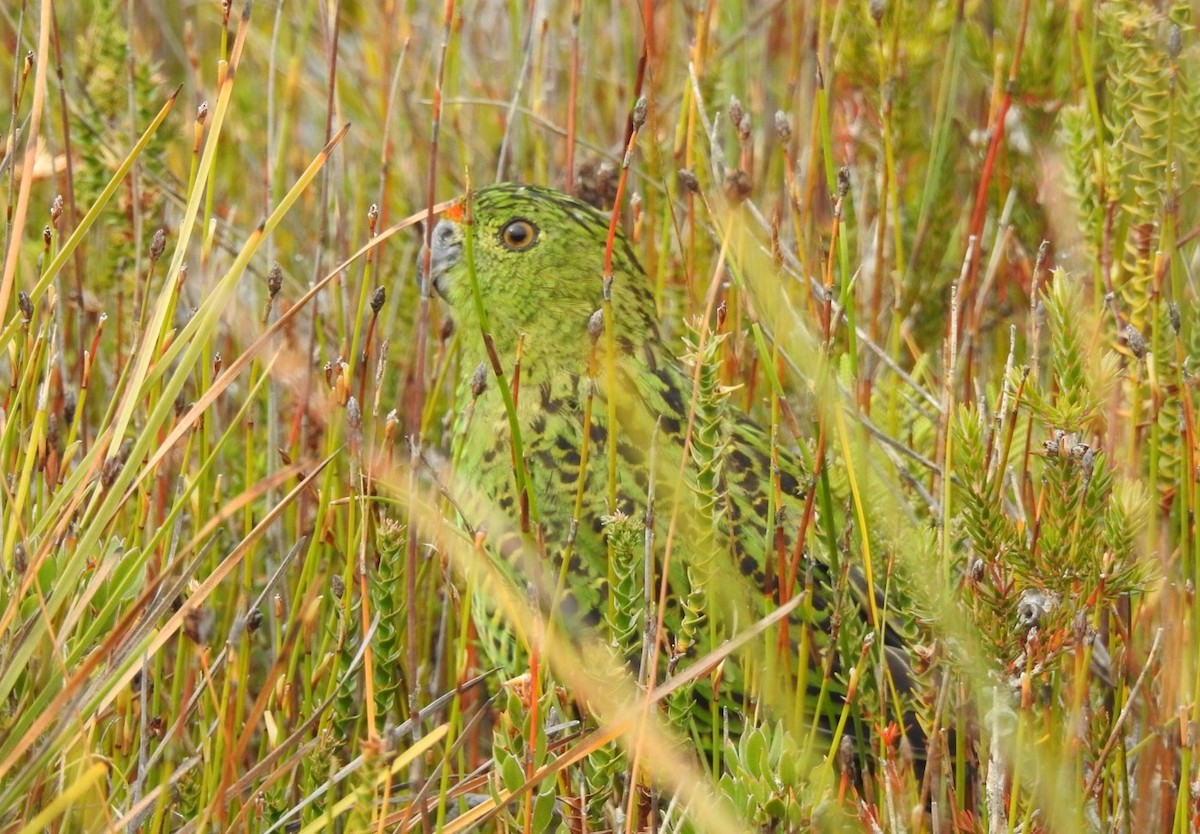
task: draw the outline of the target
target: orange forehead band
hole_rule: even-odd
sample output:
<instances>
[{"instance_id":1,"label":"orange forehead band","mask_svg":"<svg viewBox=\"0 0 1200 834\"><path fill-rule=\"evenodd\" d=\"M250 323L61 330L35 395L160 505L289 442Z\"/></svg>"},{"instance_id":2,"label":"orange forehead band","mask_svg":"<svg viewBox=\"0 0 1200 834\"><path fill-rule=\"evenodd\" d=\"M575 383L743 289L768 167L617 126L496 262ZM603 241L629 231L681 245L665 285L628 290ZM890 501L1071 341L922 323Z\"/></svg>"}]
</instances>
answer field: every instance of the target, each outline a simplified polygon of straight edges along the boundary
<instances>
[{"instance_id":1,"label":"orange forehead band","mask_svg":"<svg viewBox=\"0 0 1200 834\"><path fill-rule=\"evenodd\" d=\"M460 222L464 219L465 213L464 204L460 202L453 205L446 209L443 216L453 222Z\"/></svg>"}]
</instances>

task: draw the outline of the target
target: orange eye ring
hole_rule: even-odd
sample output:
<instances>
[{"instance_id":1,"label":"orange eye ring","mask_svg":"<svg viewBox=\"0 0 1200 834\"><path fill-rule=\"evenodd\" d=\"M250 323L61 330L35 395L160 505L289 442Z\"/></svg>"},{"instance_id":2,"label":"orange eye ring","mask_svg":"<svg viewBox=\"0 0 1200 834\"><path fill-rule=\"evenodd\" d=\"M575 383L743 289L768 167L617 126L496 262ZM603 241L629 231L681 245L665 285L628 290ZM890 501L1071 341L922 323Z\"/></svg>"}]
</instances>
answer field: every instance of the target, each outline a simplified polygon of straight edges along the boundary
<instances>
[{"instance_id":1,"label":"orange eye ring","mask_svg":"<svg viewBox=\"0 0 1200 834\"><path fill-rule=\"evenodd\" d=\"M508 249L512 251L520 251L530 248L538 239L538 228L530 221L523 219L515 219L508 222L500 231L500 242Z\"/></svg>"}]
</instances>

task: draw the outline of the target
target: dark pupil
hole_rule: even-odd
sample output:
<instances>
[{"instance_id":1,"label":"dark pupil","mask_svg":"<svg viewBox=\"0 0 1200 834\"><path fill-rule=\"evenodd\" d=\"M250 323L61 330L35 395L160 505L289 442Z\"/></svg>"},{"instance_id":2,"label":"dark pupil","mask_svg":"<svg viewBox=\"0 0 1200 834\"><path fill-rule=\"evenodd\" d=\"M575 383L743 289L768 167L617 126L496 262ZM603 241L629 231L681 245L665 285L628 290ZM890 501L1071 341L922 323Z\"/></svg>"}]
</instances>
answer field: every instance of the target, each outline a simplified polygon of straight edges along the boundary
<instances>
[{"instance_id":1,"label":"dark pupil","mask_svg":"<svg viewBox=\"0 0 1200 834\"><path fill-rule=\"evenodd\" d=\"M506 233L508 242L513 245L519 245L525 242L528 236L528 229L525 223L518 222L509 226Z\"/></svg>"}]
</instances>

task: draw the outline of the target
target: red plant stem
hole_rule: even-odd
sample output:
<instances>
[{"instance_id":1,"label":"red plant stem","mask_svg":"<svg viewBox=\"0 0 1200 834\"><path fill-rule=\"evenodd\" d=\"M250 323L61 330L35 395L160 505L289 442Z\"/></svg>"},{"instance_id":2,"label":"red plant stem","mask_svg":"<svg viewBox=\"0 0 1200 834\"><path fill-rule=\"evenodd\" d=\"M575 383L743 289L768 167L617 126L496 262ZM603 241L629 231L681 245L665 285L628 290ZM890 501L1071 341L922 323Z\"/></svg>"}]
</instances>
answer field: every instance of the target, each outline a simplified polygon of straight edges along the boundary
<instances>
[{"instance_id":1,"label":"red plant stem","mask_svg":"<svg viewBox=\"0 0 1200 834\"><path fill-rule=\"evenodd\" d=\"M1030 0L1024 0L1014 53L1004 94L994 116L989 145L976 194L972 215L967 231L967 240L974 236L981 244L975 247L967 272L967 278L962 289L962 298L967 310L971 305L982 243L982 229L986 213L988 192L1000 146L1004 139L1006 117L1011 105L1026 34L1030 8Z\"/></svg>"}]
</instances>

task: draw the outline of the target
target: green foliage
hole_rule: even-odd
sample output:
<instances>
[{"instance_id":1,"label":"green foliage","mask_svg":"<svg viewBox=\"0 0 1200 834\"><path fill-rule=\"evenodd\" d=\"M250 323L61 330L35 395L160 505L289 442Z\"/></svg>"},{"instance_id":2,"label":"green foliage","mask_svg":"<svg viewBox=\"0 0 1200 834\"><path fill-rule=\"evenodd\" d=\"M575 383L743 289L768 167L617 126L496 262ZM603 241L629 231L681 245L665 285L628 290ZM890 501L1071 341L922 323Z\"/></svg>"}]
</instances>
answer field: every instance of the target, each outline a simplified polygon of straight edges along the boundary
<instances>
[{"instance_id":1,"label":"green foliage","mask_svg":"<svg viewBox=\"0 0 1200 834\"><path fill-rule=\"evenodd\" d=\"M1097 6L1097 31L1105 95L1090 103L1080 102L1063 117L1064 136L1078 193L1077 211L1097 259L1105 246L1119 253L1120 265L1114 284L1129 318L1136 328L1146 329L1151 315L1154 252L1162 246L1164 233L1180 221L1179 191L1200 167L1200 83L1192 61L1179 60L1185 37L1190 33L1190 6L1180 3L1164 9L1124 0ZM1114 216L1111 223L1105 218L1111 207Z\"/></svg>"},{"instance_id":2,"label":"green foliage","mask_svg":"<svg viewBox=\"0 0 1200 834\"><path fill-rule=\"evenodd\" d=\"M384 518L377 532L378 557L375 564L368 567L368 587L371 598L371 611L379 619L373 639L376 711L380 721L399 723L408 713L404 675L403 614L403 557L407 531L404 525L390 518Z\"/></svg>"},{"instance_id":3,"label":"green foliage","mask_svg":"<svg viewBox=\"0 0 1200 834\"><path fill-rule=\"evenodd\" d=\"M1035 415L1046 425L1064 432L1101 433L1105 430L1105 408L1118 374L1117 357L1110 351L1097 348L1102 342L1098 323L1088 313L1078 283L1059 269L1044 300L1049 343L1049 378L1044 386L1032 385L1027 392L1028 402Z\"/></svg>"},{"instance_id":4,"label":"green foliage","mask_svg":"<svg viewBox=\"0 0 1200 834\"><path fill-rule=\"evenodd\" d=\"M746 821L760 830L787 831L809 831L812 824L812 806L805 787L806 775L809 765L801 748L783 725L778 723L752 728L727 745L728 772L721 776L720 786Z\"/></svg>"},{"instance_id":5,"label":"green foliage","mask_svg":"<svg viewBox=\"0 0 1200 834\"><path fill-rule=\"evenodd\" d=\"M338 673L351 668L361 643L361 631L359 627L363 602L357 582L346 583L341 573L332 573L329 579L332 613L328 623L333 644L337 649L337 662L334 667ZM362 687L339 688L334 697L333 711L336 729L340 738L347 741L357 735L359 722L363 715Z\"/></svg>"},{"instance_id":6,"label":"green foliage","mask_svg":"<svg viewBox=\"0 0 1200 834\"><path fill-rule=\"evenodd\" d=\"M552 763L555 756L547 751L547 738L544 727L533 724L530 710L528 682L517 682L508 686L503 695L505 702L498 714L498 723L493 732L492 754L496 763L488 787L491 795L503 809L500 823L519 831L551 831L551 820L555 817L556 785L553 780L547 780L536 787L533 795L526 803L504 803L505 794L517 794L526 781L528 773ZM550 690L541 697L538 714L543 716L559 714L561 707L554 692Z\"/></svg>"},{"instance_id":7,"label":"green foliage","mask_svg":"<svg viewBox=\"0 0 1200 834\"><path fill-rule=\"evenodd\" d=\"M130 7L116 0L101 0L89 6L89 23L75 44L74 64L79 73L71 80L82 88L72 97L71 130L78 161L75 183L77 203L91 206L109 180L126 144L149 122L162 104L164 83L157 62L132 59L137 50L126 22ZM143 172L125 194L123 210L104 214L99 232L106 245L97 247L103 258L89 264L88 290L101 295L121 286L120 279L131 269L136 247L146 243L135 239L134 216L148 215L151 222L162 222L154 216L163 199L163 185L170 180L167 164L168 139L156 135L138 159ZM148 237L152 227L142 226L142 233ZM139 201L136 207L128 204L131 196Z\"/></svg>"},{"instance_id":8,"label":"green foliage","mask_svg":"<svg viewBox=\"0 0 1200 834\"><path fill-rule=\"evenodd\" d=\"M965 600L977 625L1010 671L1035 670L1042 674L1053 672L1055 659L1086 632L1083 623L1097 623L1102 612L1116 612L1125 599L1146 589L1152 570L1135 545L1147 522L1149 495L1141 482L1120 478L1093 438L1104 435L1103 413L1117 377L1113 354L1098 356L1088 346L1090 328L1080 321L1081 298L1069 275L1059 271L1045 300L1049 364L1044 381L1009 379L1008 397L1020 389L1034 424L1046 438L1033 453L1042 459L1036 491L1037 515L1032 530L1012 511L1002 480L1011 463L1003 457L1003 424L993 424L972 410L960 409L954 422L955 446L959 451L959 520L967 542Z\"/></svg>"},{"instance_id":9,"label":"green foliage","mask_svg":"<svg viewBox=\"0 0 1200 834\"><path fill-rule=\"evenodd\" d=\"M644 551L645 524L641 519L619 514L603 518L606 538L610 546L613 581L610 585L610 604L606 613L611 643L615 655L635 663L640 661L642 640L646 626Z\"/></svg>"},{"instance_id":10,"label":"green foliage","mask_svg":"<svg viewBox=\"0 0 1200 834\"><path fill-rule=\"evenodd\" d=\"M698 326L693 326L691 339L684 339L689 348L685 357L696 375L695 418L690 445L692 465L688 470L689 483L695 499L695 534L687 564L687 593L681 595L682 618L674 638L676 652L683 654L693 650L706 627L708 603L715 591L714 584L720 575L715 562L732 552L726 522L728 497L722 471L723 458L728 446L728 431L725 425L725 402L729 394L719 386L720 347L727 334L712 335L704 344L702 353L692 342L702 338ZM690 695L681 692L672 702L677 709Z\"/></svg>"}]
</instances>

